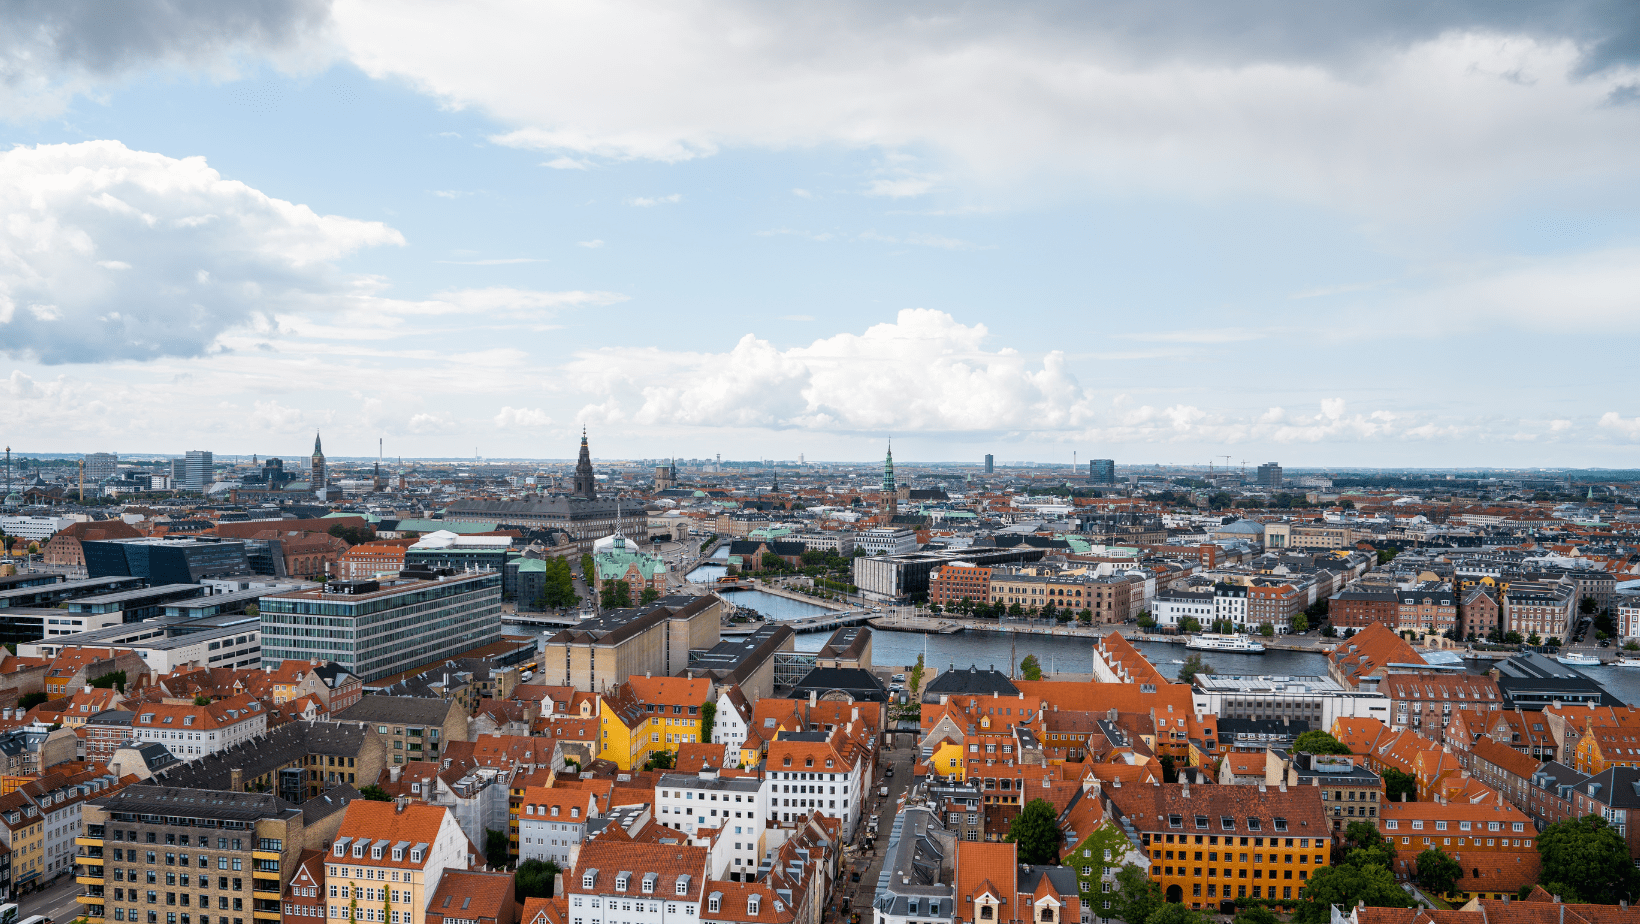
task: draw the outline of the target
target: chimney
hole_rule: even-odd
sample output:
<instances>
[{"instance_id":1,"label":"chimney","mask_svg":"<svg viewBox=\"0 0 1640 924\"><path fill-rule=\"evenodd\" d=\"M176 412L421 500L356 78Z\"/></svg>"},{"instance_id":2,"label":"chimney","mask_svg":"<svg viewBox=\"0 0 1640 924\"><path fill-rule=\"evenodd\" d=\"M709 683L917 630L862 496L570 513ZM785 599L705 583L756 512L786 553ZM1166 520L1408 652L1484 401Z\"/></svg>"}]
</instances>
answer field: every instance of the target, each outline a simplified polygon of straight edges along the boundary
<instances>
[{"instance_id":1,"label":"chimney","mask_svg":"<svg viewBox=\"0 0 1640 924\"><path fill-rule=\"evenodd\" d=\"M399 782L400 776L403 768L399 766L391 766L389 769L390 782L395 783Z\"/></svg>"},{"instance_id":2,"label":"chimney","mask_svg":"<svg viewBox=\"0 0 1640 924\"><path fill-rule=\"evenodd\" d=\"M809 695L809 704L811 708L817 705L817 690L811 689Z\"/></svg>"},{"instance_id":3,"label":"chimney","mask_svg":"<svg viewBox=\"0 0 1640 924\"><path fill-rule=\"evenodd\" d=\"M1259 793L1263 793L1267 792L1267 787L1265 782L1261 781L1258 784Z\"/></svg>"},{"instance_id":4,"label":"chimney","mask_svg":"<svg viewBox=\"0 0 1640 924\"><path fill-rule=\"evenodd\" d=\"M239 792L244 791L243 770L238 768L234 768L230 770L230 791Z\"/></svg>"},{"instance_id":5,"label":"chimney","mask_svg":"<svg viewBox=\"0 0 1640 924\"><path fill-rule=\"evenodd\" d=\"M1189 790L1189 781L1187 776L1181 774L1180 778L1182 787L1181 792L1181 798L1188 799L1190 795Z\"/></svg>"},{"instance_id":6,"label":"chimney","mask_svg":"<svg viewBox=\"0 0 1640 924\"><path fill-rule=\"evenodd\" d=\"M1279 783L1279 791L1283 793L1287 792L1287 784L1284 778Z\"/></svg>"},{"instance_id":7,"label":"chimney","mask_svg":"<svg viewBox=\"0 0 1640 924\"><path fill-rule=\"evenodd\" d=\"M860 721L860 715L858 707L854 706L851 710L851 723Z\"/></svg>"},{"instance_id":8,"label":"chimney","mask_svg":"<svg viewBox=\"0 0 1640 924\"><path fill-rule=\"evenodd\" d=\"M407 806L409 802L408 798L400 796L400 797L395 798L395 814L402 814Z\"/></svg>"}]
</instances>

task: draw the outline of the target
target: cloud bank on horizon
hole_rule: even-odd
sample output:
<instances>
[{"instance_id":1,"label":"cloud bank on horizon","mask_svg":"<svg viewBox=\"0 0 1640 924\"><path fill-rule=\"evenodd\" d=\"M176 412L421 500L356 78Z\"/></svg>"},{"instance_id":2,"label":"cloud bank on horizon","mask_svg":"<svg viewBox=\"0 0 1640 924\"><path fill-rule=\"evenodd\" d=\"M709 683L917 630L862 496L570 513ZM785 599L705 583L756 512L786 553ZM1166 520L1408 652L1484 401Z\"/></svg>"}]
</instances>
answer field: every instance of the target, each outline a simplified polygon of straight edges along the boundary
<instances>
[{"instance_id":1,"label":"cloud bank on horizon","mask_svg":"<svg viewBox=\"0 0 1640 924\"><path fill-rule=\"evenodd\" d=\"M609 454L864 457L860 441L888 435L934 459L997 449L1010 457L1107 454L1184 462L1226 446L1318 464L1623 464L1640 438L1639 412L1620 344L1640 333L1640 14L1623 2L1443 4L1436 7L1188 4L1163 13L1150 4L768 5L734 2L556 4L272 1L249 5L20 3L0 11L0 106L11 149L0 153L0 387L38 451L259 445L325 426L342 441L388 435L414 455L482 442L493 455L559 455L580 425L600 427ZM278 131L239 126L234 90L282 120Z\"/></svg>"}]
</instances>

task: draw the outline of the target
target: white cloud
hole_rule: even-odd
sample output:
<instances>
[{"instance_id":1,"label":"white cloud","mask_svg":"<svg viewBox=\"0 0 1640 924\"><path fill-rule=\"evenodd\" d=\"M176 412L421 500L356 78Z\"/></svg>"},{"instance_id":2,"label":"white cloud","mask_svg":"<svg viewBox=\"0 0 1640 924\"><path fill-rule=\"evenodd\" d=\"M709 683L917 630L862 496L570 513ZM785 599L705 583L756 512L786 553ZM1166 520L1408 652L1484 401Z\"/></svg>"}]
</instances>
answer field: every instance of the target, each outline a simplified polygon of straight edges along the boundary
<instances>
[{"instance_id":1,"label":"white cloud","mask_svg":"<svg viewBox=\"0 0 1640 924\"><path fill-rule=\"evenodd\" d=\"M1600 427L1611 430L1625 438L1632 440L1640 439L1640 417L1626 418L1615 412L1605 412L1597 422Z\"/></svg>"},{"instance_id":2,"label":"white cloud","mask_svg":"<svg viewBox=\"0 0 1640 924\"><path fill-rule=\"evenodd\" d=\"M800 188L793 188L791 191L794 196L806 199L813 199L817 198L814 193L808 190Z\"/></svg>"},{"instance_id":3,"label":"white cloud","mask_svg":"<svg viewBox=\"0 0 1640 924\"><path fill-rule=\"evenodd\" d=\"M435 261L442 264L485 266L519 264L545 262L538 258L515 257L517 258L496 258L466 261L453 261L447 260Z\"/></svg>"},{"instance_id":4,"label":"white cloud","mask_svg":"<svg viewBox=\"0 0 1640 924\"><path fill-rule=\"evenodd\" d=\"M682 200L681 194L671 194L666 196L656 197L636 197L627 199L627 204L638 207L651 207L663 204L676 204Z\"/></svg>"},{"instance_id":5,"label":"white cloud","mask_svg":"<svg viewBox=\"0 0 1640 924\"><path fill-rule=\"evenodd\" d=\"M497 414L494 419L495 426L502 429L521 428L538 428L551 426L552 420L545 410L529 408L514 408L510 406L504 406Z\"/></svg>"},{"instance_id":6,"label":"white cloud","mask_svg":"<svg viewBox=\"0 0 1640 924\"><path fill-rule=\"evenodd\" d=\"M902 198L922 195L933 189L934 183L926 178L904 177L903 178L877 179L871 181L866 190L866 195Z\"/></svg>"},{"instance_id":7,"label":"white cloud","mask_svg":"<svg viewBox=\"0 0 1640 924\"><path fill-rule=\"evenodd\" d=\"M553 169L588 170L592 164L588 161L579 160L566 156L561 156L549 161L543 162L542 165Z\"/></svg>"},{"instance_id":8,"label":"white cloud","mask_svg":"<svg viewBox=\"0 0 1640 924\"><path fill-rule=\"evenodd\" d=\"M626 3L566 6L497 1L479 7L405 0L394 3L349 2L338 5L336 35L356 64L375 77L398 77L450 104L480 106L516 128L496 141L562 155L675 161L710 155L725 147L840 146L919 151L987 182L1016 185L1024 176L1055 189L1067 174L1106 188L1200 195L1255 191L1373 211L1409 210L1421 214L1539 186L1547 175L1595 184L1612 175L1631 175L1640 129L1627 107L1604 105L1615 89L1635 82L1633 64L1611 51L1615 26L1598 14L1506 16L1470 6L1425 19L1366 9L1324 24L1302 6L1269 14L1269 28L1230 26L1218 6L1170 16L1136 3L1088 15L1072 7L1016 18L982 6L933 17L875 5L837 3L818 11L763 5L701 2L656 9ZM868 180L868 191L890 196L926 192L928 179ZM577 91L542 93L540 87L572 87Z\"/></svg>"},{"instance_id":9,"label":"white cloud","mask_svg":"<svg viewBox=\"0 0 1640 924\"><path fill-rule=\"evenodd\" d=\"M1568 431L1573 427L1572 421L1564 419L1558 419L1550 421L1550 427L1551 431L1556 433Z\"/></svg>"},{"instance_id":10,"label":"white cloud","mask_svg":"<svg viewBox=\"0 0 1640 924\"><path fill-rule=\"evenodd\" d=\"M279 432L293 432L298 429L305 429L302 412L298 409L285 407L275 400L254 402L255 411L249 416L249 422L261 430Z\"/></svg>"},{"instance_id":11,"label":"white cloud","mask_svg":"<svg viewBox=\"0 0 1640 924\"><path fill-rule=\"evenodd\" d=\"M782 320L801 322L809 322L814 320L813 316L802 314L789 314L781 316Z\"/></svg>"},{"instance_id":12,"label":"white cloud","mask_svg":"<svg viewBox=\"0 0 1640 924\"><path fill-rule=\"evenodd\" d=\"M606 243L600 239L595 239L591 240L578 242L577 246L592 249L602 248Z\"/></svg>"},{"instance_id":13,"label":"white cloud","mask_svg":"<svg viewBox=\"0 0 1640 924\"><path fill-rule=\"evenodd\" d=\"M303 313L356 289L360 282L338 273L332 262L365 247L403 243L402 235L380 223L317 214L308 207L280 200L221 176L198 157L179 159L131 150L112 140L18 148L0 153L0 350L15 357L32 355L50 363L202 354L228 329L255 324L280 312ZM95 272L98 265L119 273Z\"/></svg>"}]
</instances>

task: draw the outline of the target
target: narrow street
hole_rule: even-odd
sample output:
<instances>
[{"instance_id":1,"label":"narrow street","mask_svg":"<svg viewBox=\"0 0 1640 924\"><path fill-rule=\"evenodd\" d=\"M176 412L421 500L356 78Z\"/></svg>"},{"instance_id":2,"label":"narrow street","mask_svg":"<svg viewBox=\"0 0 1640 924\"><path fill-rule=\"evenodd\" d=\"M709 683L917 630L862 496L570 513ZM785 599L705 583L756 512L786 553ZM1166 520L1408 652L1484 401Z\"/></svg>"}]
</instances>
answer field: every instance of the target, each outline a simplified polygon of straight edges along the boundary
<instances>
[{"instance_id":1,"label":"narrow street","mask_svg":"<svg viewBox=\"0 0 1640 924\"><path fill-rule=\"evenodd\" d=\"M893 778L885 778L883 769L879 769L877 781L867 801L853 847L845 851L844 866L839 882L838 899L828 913L828 921L847 920L841 898L847 897L849 911L860 911L862 922L871 920L871 905L888 846L894 818L894 807L910 786L917 754L917 736L908 732L894 735L895 747L882 751L883 767L893 766ZM873 851L867 854L861 850L869 820L875 813L879 821ZM878 798L877 787L885 783L890 787L888 798ZM853 882L854 871L860 872L860 882Z\"/></svg>"},{"instance_id":2,"label":"narrow street","mask_svg":"<svg viewBox=\"0 0 1640 924\"><path fill-rule=\"evenodd\" d=\"M19 907L19 920L35 915L43 915L58 924L66 924L79 916L80 904L74 900L81 888L76 882L73 875L64 875L47 888L16 900Z\"/></svg>"}]
</instances>

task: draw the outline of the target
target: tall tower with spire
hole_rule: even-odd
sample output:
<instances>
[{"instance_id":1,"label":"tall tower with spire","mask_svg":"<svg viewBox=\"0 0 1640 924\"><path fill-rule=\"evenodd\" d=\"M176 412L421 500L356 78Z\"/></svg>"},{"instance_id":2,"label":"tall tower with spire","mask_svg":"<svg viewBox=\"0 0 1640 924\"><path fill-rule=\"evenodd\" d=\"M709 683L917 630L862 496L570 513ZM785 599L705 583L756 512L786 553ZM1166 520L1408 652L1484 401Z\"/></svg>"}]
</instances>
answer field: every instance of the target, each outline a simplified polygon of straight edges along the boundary
<instances>
[{"instance_id":1,"label":"tall tower with spire","mask_svg":"<svg viewBox=\"0 0 1640 924\"><path fill-rule=\"evenodd\" d=\"M891 439L888 445L884 468L882 491L887 497L888 513L890 520L897 515L897 490L892 453Z\"/></svg>"},{"instance_id":2,"label":"tall tower with spire","mask_svg":"<svg viewBox=\"0 0 1640 924\"><path fill-rule=\"evenodd\" d=\"M572 494L591 500L596 500L596 482L592 467L585 429L583 427L583 434L580 446L578 460L574 475Z\"/></svg>"},{"instance_id":3,"label":"tall tower with spire","mask_svg":"<svg viewBox=\"0 0 1640 924\"><path fill-rule=\"evenodd\" d=\"M327 478L326 461L323 452L319 433L316 430L315 445L311 463L311 470L310 487L316 492L323 492L328 487Z\"/></svg>"}]
</instances>

